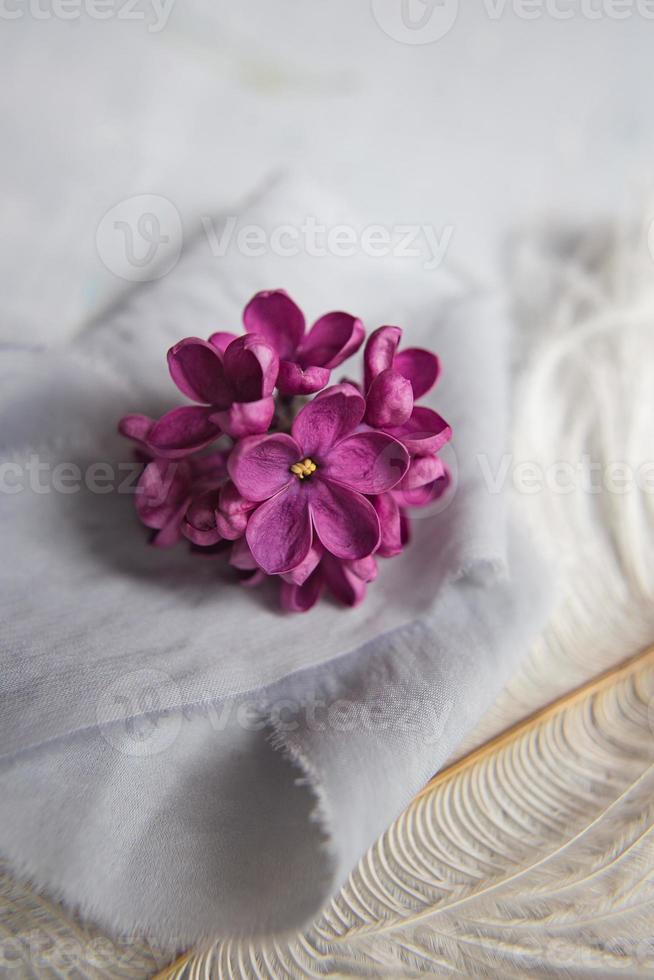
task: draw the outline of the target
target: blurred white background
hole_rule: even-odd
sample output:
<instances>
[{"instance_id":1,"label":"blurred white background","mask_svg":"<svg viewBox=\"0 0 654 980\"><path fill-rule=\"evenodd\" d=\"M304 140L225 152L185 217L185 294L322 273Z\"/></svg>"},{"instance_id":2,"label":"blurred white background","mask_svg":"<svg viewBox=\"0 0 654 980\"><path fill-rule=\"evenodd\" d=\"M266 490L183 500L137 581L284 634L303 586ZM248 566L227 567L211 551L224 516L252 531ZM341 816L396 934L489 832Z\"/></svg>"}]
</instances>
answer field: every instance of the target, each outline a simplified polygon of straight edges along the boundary
<instances>
[{"instance_id":1,"label":"blurred white background","mask_svg":"<svg viewBox=\"0 0 654 980\"><path fill-rule=\"evenodd\" d=\"M364 222L392 225L421 222L452 231L444 263L483 277L494 275L506 230L542 214L605 215L642 201L651 179L654 139L651 109L651 76L654 5L645 0L473 0L463 5L405 0L406 28L401 22L402 0L308 2L249 0L108 0L2 0L0 7L1 121L0 194L3 239L0 248L0 340L10 344L47 344L70 335L129 285L102 262L95 243L104 213L132 195L163 195L173 203L187 235L203 216L223 209L236 214L240 201L274 173L289 169L312 176L351 203Z\"/></svg>"}]
</instances>

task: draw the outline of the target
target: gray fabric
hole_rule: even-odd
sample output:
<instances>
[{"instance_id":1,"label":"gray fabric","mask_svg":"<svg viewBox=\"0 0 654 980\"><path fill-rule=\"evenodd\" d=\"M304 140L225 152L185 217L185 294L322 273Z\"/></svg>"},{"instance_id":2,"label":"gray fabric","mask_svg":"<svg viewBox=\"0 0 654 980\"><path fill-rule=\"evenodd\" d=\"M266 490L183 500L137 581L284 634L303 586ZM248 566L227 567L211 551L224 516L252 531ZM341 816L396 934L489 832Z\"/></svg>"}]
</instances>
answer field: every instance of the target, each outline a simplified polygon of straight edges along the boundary
<instances>
[{"instance_id":1,"label":"gray fabric","mask_svg":"<svg viewBox=\"0 0 654 980\"><path fill-rule=\"evenodd\" d=\"M385 563L363 606L350 612L325 601L304 617L280 614L270 590L255 592L226 583L219 563L189 555L183 546L166 553L149 550L133 513L132 494L24 491L0 494L2 618L2 771L0 775L0 846L14 868L115 931L143 930L159 944L187 944L207 935L297 928L315 914L364 851L447 757L494 697L544 618L547 606L546 576L524 536L511 529L505 492L488 492L478 454L494 473L507 438L508 360L505 318L492 297L465 298L457 285L424 272L419 260L271 255L256 260L233 251L216 260L202 235L189 246L178 267L158 282L136 290L64 350L1 352L2 459L20 463L36 452L41 462L74 462L84 471L93 461L128 461L131 448L115 435L115 420L127 411L159 412L178 399L163 360L167 346L182 336L239 327L240 309L256 289L285 286L312 317L334 307L358 313L370 330L384 322L404 325L408 341L436 348L444 364L443 378L430 400L454 426L455 491L449 503L414 521L415 541L403 556ZM331 225L352 216L312 188L292 181L274 188L243 215L242 225L299 225L310 214Z\"/></svg>"}]
</instances>

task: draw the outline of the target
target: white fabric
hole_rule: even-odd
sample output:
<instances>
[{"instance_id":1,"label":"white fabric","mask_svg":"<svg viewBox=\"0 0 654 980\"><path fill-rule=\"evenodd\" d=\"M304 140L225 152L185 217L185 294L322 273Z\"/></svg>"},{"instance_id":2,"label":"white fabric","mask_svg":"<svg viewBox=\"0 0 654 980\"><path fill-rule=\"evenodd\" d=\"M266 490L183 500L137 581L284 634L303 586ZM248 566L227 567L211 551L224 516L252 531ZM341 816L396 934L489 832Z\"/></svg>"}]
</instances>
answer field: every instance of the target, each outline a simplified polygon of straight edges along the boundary
<instances>
[{"instance_id":1,"label":"white fabric","mask_svg":"<svg viewBox=\"0 0 654 980\"><path fill-rule=\"evenodd\" d=\"M2 359L3 455L16 463L37 452L41 461L112 462L129 459L130 447L114 433L117 417L131 409L156 413L176 397L165 367L164 350L180 336L237 328L241 306L256 289L284 285L312 317L331 307L351 309L372 329L383 321L405 324L407 343L424 342L441 355L445 372L431 399L454 427L455 491L448 506L415 520L415 542L401 558L386 562L364 605L352 612L324 602L306 616L283 616L265 590L261 595L224 582L216 564L176 548L171 554L148 549L135 519L132 495L25 491L0 497L4 562L0 574L7 637L2 666L2 848L14 866L113 929L143 928L158 942L187 943L215 932L296 928L320 908L360 855L447 756L493 698L542 621L548 592L537 557L508 526L504 493L489 493L477 455L496 470L507 436L508 363L505 319L495 299L464 298L459 288L433 290L423 272L400 260L267 257L259 263L234 252L216 261L201 235L169 276L137 290L69 347L46 353L6 351ZM241 218L269 229L316 213L328 219L340 209L310 186L284 181ZM259 700L260 725L243 703Z\"/></svg>"}]
</instances>

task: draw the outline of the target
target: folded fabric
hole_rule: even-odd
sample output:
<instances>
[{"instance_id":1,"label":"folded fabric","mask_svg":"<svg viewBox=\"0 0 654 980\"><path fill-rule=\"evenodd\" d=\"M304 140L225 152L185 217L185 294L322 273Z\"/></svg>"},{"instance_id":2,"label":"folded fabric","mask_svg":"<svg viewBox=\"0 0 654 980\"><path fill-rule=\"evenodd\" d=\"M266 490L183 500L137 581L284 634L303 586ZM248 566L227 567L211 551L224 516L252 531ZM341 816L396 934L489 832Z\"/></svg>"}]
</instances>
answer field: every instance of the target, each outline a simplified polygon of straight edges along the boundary
<instances>
[{"instance_id":1,"label":"folded fabric","mask_svg":"<svg viewBox=\"0 0 654 980\"><path fill-rule=\"evenodd\" d=\"M233 246L217 255L210 236L200 235L189 245L177 267L155 284L140 287L65 348L40 352L13 350L1 354L2 568L0 847L14 869L115 932L140 932L170 948L219 934L271 932L299 928L317 912L360 856L453 750L490 703L544 620L549 603L546 573L524 535L514 528L505 494L487 476L497 472L507 436L509 394L507 321L493 296L467 297L457 285L424 269L419 258L334 257L303 248L291 257L270 250L257 259ZM254 291L285 287L311 316L338 307L361 317L369 331L386 322L403 326L408 342L434 348L443 362L443 377L429 399L453 426L453 492L414 523L415 539L403 555L384 563L362 606L348 611L324 601L304 616L282 614L268 595L230 583L220 563L191 554L183 545L164 553L148 547L134 514L131 447L115 433L117 418L134 410L157 416L176 396L165 366L165 350L183 336L239 329L240 310ZM313 187L285 180L243 213L239 227L299 229L311 215L330 228L353 216Z\"/></svg>"}]
</instances>

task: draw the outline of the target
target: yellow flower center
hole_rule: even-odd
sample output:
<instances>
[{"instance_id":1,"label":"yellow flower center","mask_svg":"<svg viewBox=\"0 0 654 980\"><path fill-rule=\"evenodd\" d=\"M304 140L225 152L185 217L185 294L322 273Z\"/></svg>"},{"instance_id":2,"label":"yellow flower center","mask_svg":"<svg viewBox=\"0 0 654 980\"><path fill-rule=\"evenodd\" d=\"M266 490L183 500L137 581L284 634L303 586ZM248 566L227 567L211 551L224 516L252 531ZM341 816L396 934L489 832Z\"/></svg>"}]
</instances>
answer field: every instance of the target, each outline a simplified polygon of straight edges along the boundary
<instances>
[{"instance_id":1,"label":"yellow flower center","mask_svg":"<svg viewBox=\"0 0 654 980\"><path fill-rule=\"evenodd\" d=\"M303 460L297 462L290 467L290 471L301 480L312 475L316 471L317 467L315 463L308 457Z\"/></svg>"}]
</instances>

